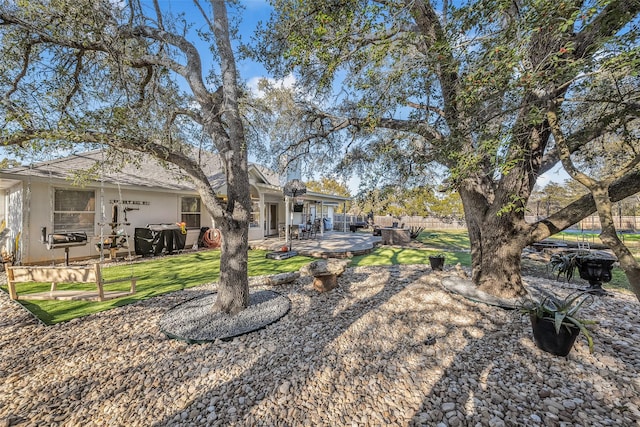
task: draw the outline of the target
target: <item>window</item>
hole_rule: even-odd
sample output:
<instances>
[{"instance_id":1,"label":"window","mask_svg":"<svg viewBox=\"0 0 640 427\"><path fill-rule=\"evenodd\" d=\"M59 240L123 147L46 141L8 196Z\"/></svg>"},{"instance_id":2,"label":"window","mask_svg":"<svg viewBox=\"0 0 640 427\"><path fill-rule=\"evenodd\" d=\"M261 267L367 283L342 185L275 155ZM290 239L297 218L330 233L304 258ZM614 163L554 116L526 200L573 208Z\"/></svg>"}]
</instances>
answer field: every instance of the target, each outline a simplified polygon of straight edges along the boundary
<instances>
[{"instance_id":1,"label":"window","mask_svg":"<svg viewBox=\"0 0 640 427\"><path fill-rule=\"evenodd\" d=\"M76 190L54 189L54 232L85 232L92 235L94 231L95 213L95 194L93 190Z\"/></svg>"},{"instance_id":2,"label":"window","mask_svg":"<svg viewBox=\"0 0 640 427\"><path fill-rule=\"evenodd\" d=\"M258 193L257 193L253 187L250 191L251 205L251 209L249 221L249 228L256 228L260 227L261 216L260 207L260 197Z\"/></svg>"},{"instance_id":3,"label":"window","mask_svg":"<svg viewBox=\"0 0 640 427\"><path fill-rule=\"evenodd\" d=\"M185 223L187 227L201 228L201 199L198 197L181 197L181 222Z\"/></svg>"},{"instance_id":4,"label":"window","mask_svg":"<svg viewBox=\"0 0 640 427\"><path fill-rule=\"evenodd\" d=\"M258 201L253 200L252 203L251 211L250 216L250 220L249 227L251 228L255 228L260 227L260 206L259 201Z\"/></svg>"}]
</instances>

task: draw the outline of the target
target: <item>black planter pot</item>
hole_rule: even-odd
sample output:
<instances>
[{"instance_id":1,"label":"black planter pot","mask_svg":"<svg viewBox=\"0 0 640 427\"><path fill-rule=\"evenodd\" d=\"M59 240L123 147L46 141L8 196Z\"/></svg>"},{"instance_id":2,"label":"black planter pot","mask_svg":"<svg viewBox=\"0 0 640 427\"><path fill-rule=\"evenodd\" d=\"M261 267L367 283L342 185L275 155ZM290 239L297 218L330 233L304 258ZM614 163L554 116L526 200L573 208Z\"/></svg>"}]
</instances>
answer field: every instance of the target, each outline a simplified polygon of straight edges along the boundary
<instances>
[{"instance_id":1,"label":"black planter pot","mask_svg":"<svg viewBox=\"0 0 640 427\"><path fill-rule=\"evenodd\" d=\"M592 258L584 260L578 264L578 270L581 278L590 282L590 291L593 291L603 293L602 284L604 282L610 282L612 278L612 269L616 259L606 258L599 258L591 259Z\"/></svg>"},{"instance_id":2,"label":"black planter pot","mask_svg":"<svg viewBox=\"0 0 640 427\"><path fill-rule=\"evenodd\" d=\"M558 334L556 333L553 318L539 318L534 315L530 316L533 331L534 341L538 348L555 355L562 356L567 356L574 344L580 332L578 328L572 324L563 323Z\"/></svg>"},{"instance_id":3,"label":"black planter pot","mask_svg":"<svg viewBox=\"0 0 640 427\"><path fill-rule=\"evenodd\" d=\"M444 257L440 257L430 256L429 259L430 265L432 269L437 271L441 271L443 270L445 258Z\"/></svg>"}]
</instances>

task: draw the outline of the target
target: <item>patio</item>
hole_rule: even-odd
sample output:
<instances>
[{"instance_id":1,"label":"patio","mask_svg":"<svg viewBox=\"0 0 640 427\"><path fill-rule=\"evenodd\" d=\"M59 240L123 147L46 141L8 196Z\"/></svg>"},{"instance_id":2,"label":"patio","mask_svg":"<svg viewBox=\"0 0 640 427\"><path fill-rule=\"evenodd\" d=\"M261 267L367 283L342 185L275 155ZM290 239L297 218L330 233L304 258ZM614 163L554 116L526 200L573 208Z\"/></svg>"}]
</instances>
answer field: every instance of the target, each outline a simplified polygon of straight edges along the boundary
<instances>
[{"instance_id":1,"label":"patio","mask_svg":"<svg viewBox=\"0 0 640 427\"><path fill-rule=\"evenodd\" d=\"M341 258L369 253L381 242L381 236L374 236L370 233L355 233L347 232L327 231L315 238L311 239L293 239L292 244L292 250L296 251L300 255L308 256L318 258ZM284 239L276 237L269 237L261 240L250 241L249 246L253 249L260 249L278 251L288 243Z\"/></svg>"}]
</instances>

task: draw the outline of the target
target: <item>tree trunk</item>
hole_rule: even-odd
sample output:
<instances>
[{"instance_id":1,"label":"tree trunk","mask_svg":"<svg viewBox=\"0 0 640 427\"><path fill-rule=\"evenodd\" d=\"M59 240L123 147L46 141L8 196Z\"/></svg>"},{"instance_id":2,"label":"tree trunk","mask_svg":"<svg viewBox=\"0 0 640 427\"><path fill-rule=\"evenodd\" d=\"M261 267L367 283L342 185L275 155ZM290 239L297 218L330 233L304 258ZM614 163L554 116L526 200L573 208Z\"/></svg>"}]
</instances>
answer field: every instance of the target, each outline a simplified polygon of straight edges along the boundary
<instances>
[{"instance_id":1,"label":"tree trunk","mask_svg":"<svg viewBox=\"0 0 640 427\"><path fill-rule=\"evenodd\" d=\"M522 229L524 222L516 212L510 212L498 215L496 209L490 209L486 200L476 192L461 189L460 193L463 203L470 241L472 264L472 281L481 290L497 297L514 299L527 295L521 279L521 253L526 244L526 234Z\"/></svg>"},{"instance_id":2,"label":"tree trunk","mask_svg":"<svg viewBox=\"0 0 640 427\"><path fill-rule=\"evenodd\" d=\"M240 221L224 221L219 225L222 233L222 240L220 266L220 279L218 289L218 293L214 309L233 315L241 311L247 307L249 302L248 269L248 221L244 223Z\"/></svg>"},{"instance_id":3,"label":"tree trunk","mask_svg":"<svg viewBox=\"0 0 640 427\"><path fill-rule=\"evenodd\" d=\"M211 0L214 17L213 30L219 57L222 82L222 103L219 117L216 110L208 110L207 122L211 127L211 134L225 164L225 175L228 198L225 217L221 219L222 245L220 268L220 280L218 294L214 309L233 315L245 309L249 303L248 268L248 242L249 220L251 207L246 140L238 101L239 94L237 69L230 39L228 18L225 2L221 0ZM209 102L209 98L205 96L203 106Z\"/></svg>"},{"instance_id":4,"label":"tree trunk","mask_svg":"<svg viewBox=\"0 0 640 427\"><path fill-rule=\"evenodd\" d=\"M516 225L508 221L497 221L486 218L485 222L479 226L475 223L468 223L469 233L472 250L472 279L479 289L497 297L508 298L517 298L527 295L521 280L521 255L524 247L521 236L518 236Z\"/></svg>"},{"instance_id":5,"label":"tree trunk","mask_svg":"<svg viewBox=\"0 0 640 427\"><path fill-rule=\"evenodd\" d=\"M590 189L595 201L602 228L600 236L601 241L613 251L617 257L621 267L624 271L632 290L640 302L640 266L624 243L619 238L617 234L611 210L611 201L608 192L608 187L600 185Z\"/></svg>"},{"instance_id":6,"label":"tree trunk","mask_svg":"<svg viewBox=\"0 0 640 427\"><path fill-rule=\"evenodd\" d=\"M227 202L224 216L220 218L215 217L216 226L220 228L222 236L220 267L220 278L218 294L214 309L233 315L247 308L249 301L248 270L248 236L251 205L246 151L239 150L225 153L221 157L225 163L225 175L227 187Z\"/></svg>"}]
</instances>

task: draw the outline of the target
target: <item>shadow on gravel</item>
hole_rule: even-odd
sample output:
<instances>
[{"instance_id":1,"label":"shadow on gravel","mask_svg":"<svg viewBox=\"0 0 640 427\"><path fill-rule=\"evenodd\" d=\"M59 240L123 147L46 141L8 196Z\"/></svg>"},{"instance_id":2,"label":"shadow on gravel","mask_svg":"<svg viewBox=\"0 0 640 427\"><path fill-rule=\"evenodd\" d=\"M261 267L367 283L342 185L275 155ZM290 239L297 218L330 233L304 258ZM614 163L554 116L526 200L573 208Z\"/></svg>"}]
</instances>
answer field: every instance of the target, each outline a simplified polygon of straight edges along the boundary
<instances>
[{"instance_id":1,"label":"shadow on gravel","mask_svg":"<svg viewBox=\"0 0 640 427\"><path fill-rule=\"evenodd\" d=\"M246 353L233 355L245 369L225 368L234 374L228 380L214 388L200 389L193 395L189 395L189 401L183 410L153 423L154 427L169 425L181 419L182 413L199 412L198 408L215 407L216 416L208 422L222 421L221 425L237 422L243 425L249 425L259 420L264 425L304 424L303 417L299 420L289 419L277 411L251 416L252 407L257 405L272 406L276 411L280 399L290 397L300 392L299 388L322 374L317 370L324 367L322 363L336 351L330 348L333 342L369 312L376 310L404 288L391 280L384 280L385 284L368 296L358 299L351 291L351 281L366 283L369 279L369 275L356 273L340 278L338 288L326 293L320 294L313 289L310 278L301 278L297 284L278 287L278 291L290 297L292 304L290 312L281 320L254 334L244 335L233 340L243 340ZM259 338L269 343L274 347L259 355L261 349L251 347L252 338ZM207 352L225 351L226 343L201 344L207 347ZM305 354L306 364L300 365L294 352ZM282 333L294 342L280 344L278 335ZM380 274L389 275L388 269L382 268ZM257 383L262 387L258 390L254 389ZM244 404L238 403L242 396ZM307 425L312 421L309 417Z\"/></svg>"}]
</instances>

